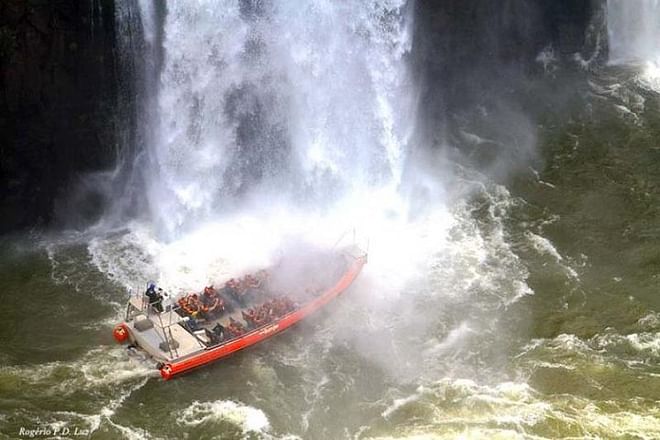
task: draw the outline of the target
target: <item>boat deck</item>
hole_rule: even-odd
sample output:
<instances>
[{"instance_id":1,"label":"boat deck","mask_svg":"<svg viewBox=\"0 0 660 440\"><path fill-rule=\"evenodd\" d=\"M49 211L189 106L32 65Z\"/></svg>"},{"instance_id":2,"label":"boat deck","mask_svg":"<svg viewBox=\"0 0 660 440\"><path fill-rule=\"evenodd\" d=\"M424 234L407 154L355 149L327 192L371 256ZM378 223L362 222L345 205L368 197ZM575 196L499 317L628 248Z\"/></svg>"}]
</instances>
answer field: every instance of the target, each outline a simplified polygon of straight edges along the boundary
<instances>
[{"instance_id":1,"label":"boat deck","mask_svg":"<svg viewBox=\"0 0 660 440\"><path fill-rule=\"evenodd\" d=\"M137 344L148 352L156 359L162 361L171 360L197 352L206 347L203 343L180 324L187 321L172 309L159 314L146 307L143 313L136 314L132 320L128 323ZM131 297L130 303L139 309L143 300L138 297ZM169 345L170 340L177 341Z\"/></svg>"},{"instance_id":2,"label":"boat deck","mask_svg":"<svg viewBox=\"0 0 660 440\"><path fill-rule=\"evenodd\" d=\"M346 269L348 261L345 254L341 259L334 259L329 271L327 261L321 270L325 270L328 274L311 283L298 285L286 296L295 302L295 308L281 316L275 316L258 327L251 326L243 318L242 312L257 307L270 299L281 297L276 291L280 291L282 286L271 286L265 285L255 288L250 288L240 299L225 288L219 289L216 293L224 302L226 308L211 319L194 319L186 314L175 304L167 306L165 311L158 313L148 305L148 299L145 295L133 296L129 301L129 310L126 323L129 327L135 343L150 354L155 359L160 362L178 361L241 338L244 335L227 335L219 340L213 330L218 324L227 329L232 318L244 326L247 333L267 327L285 316L298 310L314 299L323 291L333 285Z\"/></svg>"}]
</instances>

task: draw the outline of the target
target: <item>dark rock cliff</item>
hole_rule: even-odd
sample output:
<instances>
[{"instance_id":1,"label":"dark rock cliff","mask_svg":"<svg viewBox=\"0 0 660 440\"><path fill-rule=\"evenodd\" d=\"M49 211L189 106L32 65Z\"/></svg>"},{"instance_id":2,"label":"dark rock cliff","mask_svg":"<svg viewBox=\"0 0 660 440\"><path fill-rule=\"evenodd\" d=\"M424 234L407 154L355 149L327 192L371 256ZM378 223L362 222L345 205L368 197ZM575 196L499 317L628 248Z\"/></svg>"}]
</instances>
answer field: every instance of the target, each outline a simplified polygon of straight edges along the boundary
<instances>
[{"instance_id":1,"label":"dark rock cliff","mask_svg":"<svg viewBox=\"0 0 660 440\"><path fill-rule=\"evenodd\" d=\"M3 0L0 4L0 183L0 232L50 223L55 201L66 194L81 172L102 169L112 165L116 147L114 118L116 102L116 71L114 45L114 0Z\"/></svg>"},{"instance_id":2,"label":"dark rock cliff","mask_svg":"<svg viewBox=\"0 0 660 440\"><path fill-rule=\"evenodd\" d=\"M483 171L495 168L511 169L513 162L524 164L534 152L535 124L533 120L536 102L551 107L571 91L570 81L586 79L590 66L595 66L607 58L607 42L604 18L605 0L469 0L453 1L417 0L415 7L415 30L412 54L413 70L420 90L418 132L422 144L429 144L456 152L458 157L476 157L477 166ZM510 162L502 167L501 160ZM557 81L558 74L565 75Z\"/></svg>"},{"instance_id":3,"label":"dark rock cliff","mask_svg":"<svg viewBox=\"0 0 660 440\"><path fill-rule=\"evenodd\" d=\"M419 81L431 95L426 99L441 100L449 108L474 104L472 95L481 93L483 86L501 85L497 81L501 79L509 80L532 74L542 66L537 61L538 55L545 49L553 50L558 58L569 58L585 50L594 50L587 44L588 31L594 17L602 6L602 0L470 0L452 1L418 0L416 4L413 60ZM442 92L442 97L432 96L433 91Z\"/></svg>"}]
</instances>

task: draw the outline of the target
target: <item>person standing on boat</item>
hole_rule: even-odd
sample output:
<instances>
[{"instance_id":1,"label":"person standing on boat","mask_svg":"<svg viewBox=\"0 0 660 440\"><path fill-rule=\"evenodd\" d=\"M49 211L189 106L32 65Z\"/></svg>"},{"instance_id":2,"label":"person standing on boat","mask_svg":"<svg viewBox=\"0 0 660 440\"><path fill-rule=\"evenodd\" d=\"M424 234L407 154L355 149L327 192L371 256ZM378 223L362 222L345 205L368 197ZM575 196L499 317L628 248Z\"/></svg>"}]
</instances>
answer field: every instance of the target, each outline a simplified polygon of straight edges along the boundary
<instances>
[{"instance_id":1,"label":"person standing on boat","mask_svg":"<svg viewBox=\"0 0 660 440\"><path fill-rule=\"evenodd\" d=\"M149 299L149 304L159 313L163 312L163 308L162 303L163 300L162 289L158 289L156 292L156 287L155 283L150 282L147 287L145 294Z\"/></svg>"}]
</instances>

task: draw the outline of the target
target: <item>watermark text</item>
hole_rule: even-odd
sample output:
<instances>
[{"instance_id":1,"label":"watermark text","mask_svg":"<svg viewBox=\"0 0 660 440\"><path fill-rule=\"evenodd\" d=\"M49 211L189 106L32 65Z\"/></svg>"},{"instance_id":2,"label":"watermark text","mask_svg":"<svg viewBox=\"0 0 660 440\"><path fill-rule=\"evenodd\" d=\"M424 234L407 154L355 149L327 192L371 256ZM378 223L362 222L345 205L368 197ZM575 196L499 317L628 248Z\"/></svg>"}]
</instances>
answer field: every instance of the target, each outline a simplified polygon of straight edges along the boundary
<instances>
[{"instance_id":1,"label":"watermark text","mask_svg":"<svg viewBox=\"0 0 660 440\"><path fill-rule=\"evenodd\" d=\"M76 436L89 436L91 433L90 429L78 427L79 426L58 426L44 425L46 426L30 427L20 427L18 431L18 436L22 438L29 438L52 437L57 436L61 437Z\"/></svg>"}]
</instances>

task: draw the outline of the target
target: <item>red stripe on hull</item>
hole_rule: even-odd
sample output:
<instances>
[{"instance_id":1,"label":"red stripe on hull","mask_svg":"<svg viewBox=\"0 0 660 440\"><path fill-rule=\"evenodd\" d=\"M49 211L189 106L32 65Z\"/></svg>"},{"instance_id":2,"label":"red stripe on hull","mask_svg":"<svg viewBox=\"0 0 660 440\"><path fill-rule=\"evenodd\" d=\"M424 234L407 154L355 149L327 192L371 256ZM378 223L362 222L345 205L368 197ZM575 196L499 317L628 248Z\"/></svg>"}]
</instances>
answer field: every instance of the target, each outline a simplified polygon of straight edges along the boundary
<instances>
[{"instance_id":1,"label":"red stripe on hull","mask_svg":"<svg viewBox=\"0 0 660 440\"><path fill-rule=\"evenodd\" d=\"M295 311L264 327L252 331L238 338L224 344L208 349L203 352L181 360L165 364L160 370L161 376L167 380L177 375L227 356L235 352L256 344L285 330L321 308L348 288L359 274L366 261L366 255L357 258L338 282L317 298Z\"/></svg>"}]
</instances>

